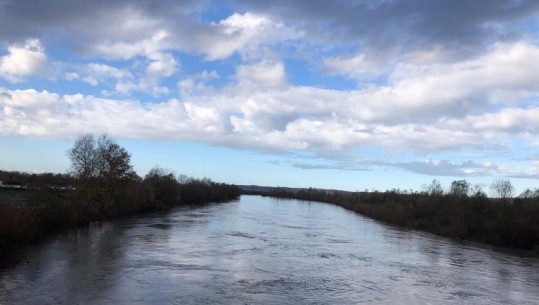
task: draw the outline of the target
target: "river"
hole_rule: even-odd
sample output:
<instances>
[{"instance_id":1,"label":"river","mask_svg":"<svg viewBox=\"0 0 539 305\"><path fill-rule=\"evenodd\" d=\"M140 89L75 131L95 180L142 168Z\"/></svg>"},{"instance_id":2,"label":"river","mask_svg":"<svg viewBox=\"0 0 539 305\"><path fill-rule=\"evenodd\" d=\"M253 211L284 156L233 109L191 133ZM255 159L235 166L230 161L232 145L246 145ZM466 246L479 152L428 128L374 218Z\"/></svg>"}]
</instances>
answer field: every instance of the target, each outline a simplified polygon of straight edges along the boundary
<instances>
[{"instance_id":1,"label":"river","mask_svg":"<svg viewBox=\"0 0 539 305\"><path fill-rule=\"evenodd\" d=\"M97 224L57 236L29 251L27 261L0 272L0 304L326 304L539 304L539 257L465 242L459 242L428 234L385 225L330 204L290 200L281 200L243 195L240 201L196 208L179 208L167 213L150 214L128 219Z\"/></svg>"}]
</instances>

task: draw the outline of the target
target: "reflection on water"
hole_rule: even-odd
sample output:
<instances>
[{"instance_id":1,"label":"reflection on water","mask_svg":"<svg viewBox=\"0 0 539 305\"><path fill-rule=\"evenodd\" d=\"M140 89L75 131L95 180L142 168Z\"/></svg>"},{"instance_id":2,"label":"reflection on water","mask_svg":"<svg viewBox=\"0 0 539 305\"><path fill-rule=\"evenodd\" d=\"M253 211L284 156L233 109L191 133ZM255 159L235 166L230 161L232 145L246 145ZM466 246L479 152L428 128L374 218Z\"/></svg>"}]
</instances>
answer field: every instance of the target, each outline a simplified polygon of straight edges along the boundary
<instances>
[{"instance_id":1,"label":"reflection on water","mask_svg":"<svg viewBox=\"0 0 539 305\"><path fill-rule=\"evenodd\" d=\"M460 243L423 233L387 226L334 206L316 203L243 196L241 201L192 209L179 209L167 214L153 214L142 217L94 225L56 238L29 254L28 262L0 272L0 304L356 304L360 303L383 304L539 304L539 258L468 243Z\"/></svg>"}]
</instances>

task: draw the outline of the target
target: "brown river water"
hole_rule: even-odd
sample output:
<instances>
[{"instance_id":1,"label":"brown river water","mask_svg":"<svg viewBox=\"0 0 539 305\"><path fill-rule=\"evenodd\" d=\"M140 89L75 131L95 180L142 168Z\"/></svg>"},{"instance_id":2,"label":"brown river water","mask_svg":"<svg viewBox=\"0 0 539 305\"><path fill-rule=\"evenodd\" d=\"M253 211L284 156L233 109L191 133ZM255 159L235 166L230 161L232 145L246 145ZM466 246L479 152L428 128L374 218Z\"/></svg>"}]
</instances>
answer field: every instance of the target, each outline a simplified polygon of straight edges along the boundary
<instances>
[{"instance_id":1,"label":"brown river water","mask_svg":"<svg viewBox=\"0 0 539 305\"><path fill-rule=\"evenodd\" d=\"M539 304L539 257L530 254L494 248L473 243L455 241L429 234L386 225L335 206L321 203L243 196L239 201L194 208L179 208L167 213L149 214L133 218L97 224L57 236L29 251L28 261L0 272L0 304L300 304Z\"/></svg>"}]
</instances>

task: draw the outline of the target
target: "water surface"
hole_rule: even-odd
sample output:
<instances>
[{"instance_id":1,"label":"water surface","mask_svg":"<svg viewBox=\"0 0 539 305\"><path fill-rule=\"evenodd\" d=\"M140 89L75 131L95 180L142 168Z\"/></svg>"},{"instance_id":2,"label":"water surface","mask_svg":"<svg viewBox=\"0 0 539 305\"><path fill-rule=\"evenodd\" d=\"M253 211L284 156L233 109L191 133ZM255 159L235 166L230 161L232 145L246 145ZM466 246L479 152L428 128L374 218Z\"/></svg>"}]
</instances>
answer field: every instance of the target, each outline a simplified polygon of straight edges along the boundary
<instances>
[{"instance_id":1,"label":"water surface","mask_svg":"<svg viewBox=\"0 0 539 305\"><path fill-rule=\"evenodd\" d=\"M33 250L25 263L0 272L0 304L363 304L539 304L539 258L521 253L510 252L470 243L462 243L424 233L387 226L332 205L291 200L280 200L244 195L240 201L191 209L183 208L164 214L155 214L95 225L58 236Z\"/></svg>"}]
</instances>

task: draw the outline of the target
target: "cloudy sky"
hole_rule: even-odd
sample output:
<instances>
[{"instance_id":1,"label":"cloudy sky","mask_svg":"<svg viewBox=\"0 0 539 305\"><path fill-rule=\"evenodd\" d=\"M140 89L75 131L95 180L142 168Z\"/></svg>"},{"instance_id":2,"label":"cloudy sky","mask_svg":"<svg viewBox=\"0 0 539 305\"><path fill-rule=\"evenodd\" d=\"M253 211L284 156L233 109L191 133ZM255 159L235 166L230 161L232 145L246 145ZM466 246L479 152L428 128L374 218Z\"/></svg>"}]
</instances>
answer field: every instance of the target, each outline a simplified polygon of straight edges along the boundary
<instances>
[{"instance_id":1,"label":"cloudy sky","mask_svg":"<svg viewBox=\"0 0 539 305\"><path fill-rule=\"evenodd\" d=\"M64 172L70 167L66 152L77 135L88 132L109 134L130 151L135 168L142 176L155 165L198 177L205 176L230 183L333 188L351 190L405 188L417 188L437 178L447 186L455 178L486 186L498 177L510 178L519 189L539 186L539 0L353 0L257 1L253 0L201 1L100 0L90 1L50 0L0 0L0 168L11 170Z\"/></svg>"}]
</instances>

